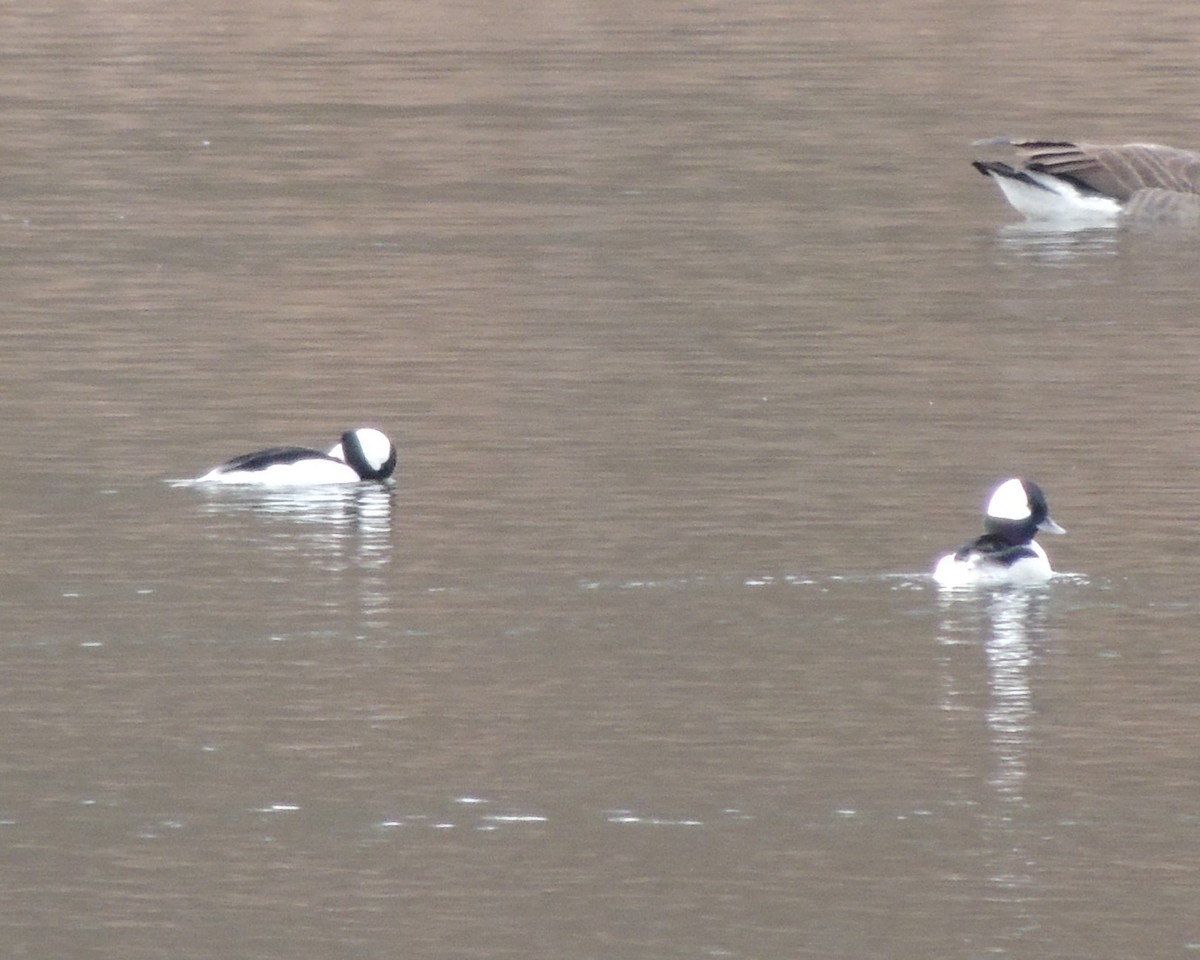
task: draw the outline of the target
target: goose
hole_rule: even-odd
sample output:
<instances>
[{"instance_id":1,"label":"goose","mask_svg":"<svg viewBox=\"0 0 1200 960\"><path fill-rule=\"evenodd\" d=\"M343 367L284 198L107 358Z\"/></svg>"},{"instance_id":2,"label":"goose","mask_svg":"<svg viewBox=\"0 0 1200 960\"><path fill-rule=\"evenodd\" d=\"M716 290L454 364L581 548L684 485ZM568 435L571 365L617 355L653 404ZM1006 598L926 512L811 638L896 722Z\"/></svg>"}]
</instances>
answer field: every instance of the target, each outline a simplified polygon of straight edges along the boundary
<instances>
[{"instance_id":1,"label":"goose","mask_svg":"<svg viewBox=\"0 0 1200 960\"><path fill-rule=\"evenodd\" d=\"M1165 222L1200 225L1200 153L1156 144L1097 145L1071 141L1021 140L999 137L975 142L974 168L994 180L1010 204L1029 219L1074 222L1082 225L1111 226L1126 221Z\"/></svg>"}]
</instances>

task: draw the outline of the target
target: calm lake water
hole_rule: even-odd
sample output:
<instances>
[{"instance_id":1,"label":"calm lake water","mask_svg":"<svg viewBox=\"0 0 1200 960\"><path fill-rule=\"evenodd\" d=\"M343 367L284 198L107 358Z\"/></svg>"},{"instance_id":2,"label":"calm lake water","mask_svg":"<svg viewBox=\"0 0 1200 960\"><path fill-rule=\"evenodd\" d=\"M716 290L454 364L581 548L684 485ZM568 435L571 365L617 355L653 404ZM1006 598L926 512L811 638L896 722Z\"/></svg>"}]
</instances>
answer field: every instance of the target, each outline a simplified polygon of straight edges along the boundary
<instances>
[{"instance_id":1,"label":"calm lake water","mask_svg":"<svg viewBox=\"0 0 1200 960\"><path fill-rule=\"evenodd\" d=\"M0 451L0 956L27 958L986 958L1184 958L1200 951L1200 657L1198 237L1111 231L1031 231L966 163L970 140L1002 133L1196 145L1194 43L1200 16L1181 4L873 3L148 3L14 5L0 13L5 138L0 166ZM1061 577L1042 590L941 597L927 577L936 556L975 534L989 489L1013 474L1037 478L1069 535L1046 544ZM379 425L402 451L395 489L252 495L172 486L237 453L285 442L328 447L349 425Z\"/></svg>"}]
</instances>

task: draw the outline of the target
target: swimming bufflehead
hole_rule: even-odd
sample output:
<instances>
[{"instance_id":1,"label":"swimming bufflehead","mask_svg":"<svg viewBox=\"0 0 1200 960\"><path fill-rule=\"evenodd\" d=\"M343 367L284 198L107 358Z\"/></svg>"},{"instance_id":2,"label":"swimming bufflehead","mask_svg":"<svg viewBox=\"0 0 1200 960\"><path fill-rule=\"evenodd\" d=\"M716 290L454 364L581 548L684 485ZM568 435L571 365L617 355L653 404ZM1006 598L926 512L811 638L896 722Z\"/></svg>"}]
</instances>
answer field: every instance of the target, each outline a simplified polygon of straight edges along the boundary
<instances>
[{"instance_id":1,"label":"swimming bufflehead","mask_svg":"<svg viewBox=\"0 0 1200 960\"><path fill-rule=\"evenodd\" d=\"M387 480L394 471L397 461L396 450L387 436L375 428L360 428L345 432L338 443L326 453L304 447L277 447L240 456L216 467L197 481L227 484L253 484L277 486L301 486Z\"/></svg>"},{"instance_id":2,"label":"swimming bufflehead","mask_svg":"<svg viewBox=\"0 0 1200 960\"><path fill-rule=\"evenodd\" d=\"M1034 482L1013 478L1004 482L995 490L986 508L985 533L953 553L941 557L932 575L939 585L948 587L1039 583L1048 580L1053 574L1047 555L1034 539L1039 531L1062 534L1067 532L1050 517L1045 496Z\"/></svg>"}]
</instances>

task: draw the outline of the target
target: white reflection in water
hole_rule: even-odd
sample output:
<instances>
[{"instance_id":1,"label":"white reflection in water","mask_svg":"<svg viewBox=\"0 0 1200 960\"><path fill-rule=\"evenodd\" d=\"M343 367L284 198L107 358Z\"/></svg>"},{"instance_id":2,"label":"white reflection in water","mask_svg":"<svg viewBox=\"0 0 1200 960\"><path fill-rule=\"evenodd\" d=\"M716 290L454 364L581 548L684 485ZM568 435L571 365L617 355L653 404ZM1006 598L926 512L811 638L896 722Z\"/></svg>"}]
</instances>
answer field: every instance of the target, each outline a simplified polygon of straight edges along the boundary
<instances>
[{"instance_id":1,"label":"white reflection in water","mask_svg":"<svg viewBox=\"0 0 1200 960\"><path fill-rule=\"evenodd\" d=\"M608 811L606 817L607 822L620 825L635 825L665 827L691 827L704 826L705 822L699 819L685 818L666 818L639 814L627 809Z\"/></svg>"},{"instance_id":2,"label":"white reflection in water","mask_svg":"<svg viewBox=\"0 0 1200 960\"><path fill-rule=\"evenodd\" d=\"M471 829L480 832L491 832L508 828L524 828L541 826L551 823L551 816L539 810L522 810L518 808L490 809L492 801L479 796L457 797L444 809L436 809L389 816L374 825L375 829L389 831L401 828L416 828L444 830ZM604 823L620 828L639 827L662 829L711 827L723 823L738 823L753 820L751 816L736 808L727 808L721 811L721 817L712 821L698 817L678 816L666 816L637 812L628 807L601 811L600 816Z\"/></svg>"},{"instance_id":3,"label":"white reflection in water","mask_svg":"<svg viewBox=\"0 0 1200 960\"><path fill-rule=\"evenodd\" d=\"M1111 227L1093 227L1072 230L1056 224L1034 221L1003 226L997 233L998 246L1002 250L1047 266L1066 265L1080 260L1117 256L1120 251L1119 243L1124 231Z\"/></svg>"},{"instance_id":4,"label":"white reflection in water","mask_svg":"<svg viewBox=\"0 0 1200 960\"><path fill-rule=\"evenodd\" d=\"M981 641L986 669L982 715L987 731L990 759L987 783L992 795L983 802L984 825L993 842L989 868L990 882L1005 889L1023 888L1031 884L1035 860L1027 848L1029 833L1023 823L1029 805L1026 799L1028 761L1035 725L1031 673L1046 632L1048 589L1004 589L988 593L944 594L940 596L941 617L939 643L945 647L977 647ZM979 689L977 676L956 677L959 659L948 652L943 658L946 669L943 708L953 716L969 720L979 715L968 700L973 687ZM971 658L972 672L977 673L978 660Z\"/></svg>"},{"instance_id":5,"label":"white reflection in water","mask_svg":"<svg viewBox=\"0 0 1200 960\"><path fill-rule=\"evenodd\" d=\"M207 513L227 516L247 513L295 524L295 530L313 543L339 548L335 551L346 560L355 559L360 565L387 562L390 552L394 489L388 486L379 484L367 484L271 490L267 491L207 485L198 488L206 496L205 505Z\"/></svg>"},{"instance_id":6,"label":"white reflection in water","mask_svg":"<svg viewBox=\"0 0 1200 960\"><path fill-rule=\"evenodd\" d=\"M238 524L238 536L263 549L286 554L300 553L331 574L357 574L355 583L360 603L359 612L368 622L388 611L390 604L386 573L393 556L392 530L395 490L389 483L268 490L210 485L191 485L203 496L203 511L211 516L240 519L250 516L264 521L255 525Z\"/></svg>"},{"instance_id":7,"label":"white reflection in water","mask_svg":"<svg viewBox=\"0 0 1200 960\"><path fill-rule=\"evenodd\" d=\"M994 765L991 783L1002 795L1016 801L1022 801L1022 786L1027 774L1026 756L1031 729L1032 701L1029 673L1033 657L1030 622L1042 609L1034 600L1045 595L1039 591L1018 590L998 592L989 598L988 609L992 632L984 647L987 661L990 698L986 716L993 749Z\"/></svg>"}]
</instances>

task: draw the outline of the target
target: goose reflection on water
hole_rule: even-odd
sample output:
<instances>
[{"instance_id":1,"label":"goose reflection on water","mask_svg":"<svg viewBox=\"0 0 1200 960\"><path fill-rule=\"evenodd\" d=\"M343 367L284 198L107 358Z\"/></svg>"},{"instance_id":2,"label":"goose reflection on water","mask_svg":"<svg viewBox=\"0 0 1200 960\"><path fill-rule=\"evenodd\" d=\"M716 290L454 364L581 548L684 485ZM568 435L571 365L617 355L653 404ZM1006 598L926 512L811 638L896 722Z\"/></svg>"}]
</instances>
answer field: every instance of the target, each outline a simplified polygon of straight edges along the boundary
<instances>
[{"instance_id":1,"label":"goose reflection on water","mask_svg":"<svg viewBox=\"0 0 1200 960\"><path fill-rule=\"evenodd\" d=\"M1033 221L1027 221L1022 223L1008 224L991 232L998 254L1017 261L1030 261L1045 267L1063 268L1109 260L1120 255L1122 236L1119 232L1102 228L1093 228L1081 231L1063 229L1056 225Z\"/></svg>"}]
</instances>

